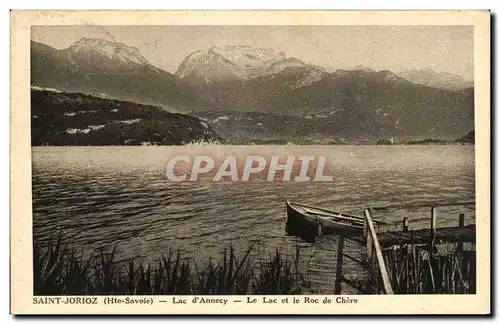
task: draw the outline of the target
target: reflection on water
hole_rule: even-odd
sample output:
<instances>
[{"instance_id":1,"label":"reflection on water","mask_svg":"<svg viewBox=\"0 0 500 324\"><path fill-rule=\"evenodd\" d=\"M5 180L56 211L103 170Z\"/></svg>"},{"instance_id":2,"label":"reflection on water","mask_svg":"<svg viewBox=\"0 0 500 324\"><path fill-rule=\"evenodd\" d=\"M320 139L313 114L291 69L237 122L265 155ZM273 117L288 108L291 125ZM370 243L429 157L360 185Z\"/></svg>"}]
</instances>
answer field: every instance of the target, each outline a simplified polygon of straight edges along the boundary
<instances>
[{"instance_id":1,"label":"reflection on water","mask_svg":"<svg viewBox=\"0 0 500 324\"><path fill-rule=\"evenodd\" d=\"M33 147L33 216L35 241L53 236L59 228L78 245L103 246L118 243L119 258L124 259L136 257L155 259L170 246L178 247L193 254L198 259L217 254L231 243L243 251L252 240L259 240L264 248L271 251L278 247L286 250L294 248L296 238L285 235L285 199L345 211L360 212L366 206L389 207L374 211L374 218L397 224L407 215L413 228L428 226L431 204L451 204L438 209L438 226L456 225L459 212L466 213L466 223L475 222L474 204L452 205L474 201L474 146L219 146L212 147ZM176 183L169 182L164 175L166 162L169 156L186 153L211 155L226 154L246 156L251 150L253 154L296 155L325 155L330 163L329 168L334 178L332 183L318 182L268 182L260 180L245 182L212 182L208 181Z\"/></svg>"}]
</instances>

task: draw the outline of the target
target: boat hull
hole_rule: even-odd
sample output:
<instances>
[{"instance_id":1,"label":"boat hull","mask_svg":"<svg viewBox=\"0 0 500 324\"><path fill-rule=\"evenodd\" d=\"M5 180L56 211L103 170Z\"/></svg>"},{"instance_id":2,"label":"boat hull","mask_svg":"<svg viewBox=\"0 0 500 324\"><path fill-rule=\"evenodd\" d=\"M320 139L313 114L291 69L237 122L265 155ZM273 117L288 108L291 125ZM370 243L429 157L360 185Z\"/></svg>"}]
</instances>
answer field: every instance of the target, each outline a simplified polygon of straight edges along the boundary
<instances>
[{"instance_id":1,"label":"boat hull","mask_svg":"<svg viewBox=\"0 0 500 324\"><path fill-rule=\"evenodd\" d=\"M288 201L286 206L287 210L287 222L286 226L288 234L303 236L301 237L313 238L319 235L326 235L337 234L354 235L362 233L363 228L361 223L355 224L342 223L335 221L335 216L327 217L309 215L290 204ZM321 230L318 229L320 223L321 225Z\"/></svg>"}]
</instances>

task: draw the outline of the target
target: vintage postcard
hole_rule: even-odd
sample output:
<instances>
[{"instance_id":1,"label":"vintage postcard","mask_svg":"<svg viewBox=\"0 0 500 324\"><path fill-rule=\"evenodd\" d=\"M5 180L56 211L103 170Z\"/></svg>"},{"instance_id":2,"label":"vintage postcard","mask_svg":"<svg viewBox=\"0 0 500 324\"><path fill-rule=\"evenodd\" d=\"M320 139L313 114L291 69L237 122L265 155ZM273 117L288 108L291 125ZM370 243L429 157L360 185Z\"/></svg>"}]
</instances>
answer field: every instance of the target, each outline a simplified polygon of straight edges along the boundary
<instances>
[{"instance_id":1,"label":"vintage postcard","mask_svg":"<svg viewBox=\"0 0 500 324\"><path fill-rule=\"evenodd\" d=\"M490 314L490 11L12 11L11 18L11 313L18 314Z\"/></svg>"}]
</instances>

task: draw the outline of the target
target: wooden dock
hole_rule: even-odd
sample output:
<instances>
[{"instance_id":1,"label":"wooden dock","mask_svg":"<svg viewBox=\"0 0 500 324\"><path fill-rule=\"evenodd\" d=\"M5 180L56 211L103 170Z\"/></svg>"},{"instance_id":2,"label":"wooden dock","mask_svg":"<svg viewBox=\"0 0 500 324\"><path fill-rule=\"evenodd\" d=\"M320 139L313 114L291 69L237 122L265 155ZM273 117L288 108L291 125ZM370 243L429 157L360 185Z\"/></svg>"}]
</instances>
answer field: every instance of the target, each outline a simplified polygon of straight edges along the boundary
<instances>
[{"instance_id":1,"label":"wooden dock","mask_svg":"<svg viewBox=\"0 0 500 324\"><path fill-rule=\"evenodd\" d=\"M378 234L378 238L381 246L386 247L395 245L414 244L426 244L431 240L433 233L431 229L421 229L405 232L399 231L383 232ZM444 243L467 242L475 243L476 237L476 225L469 225L462 227L444 227L435 229L434 238L436 243Z\"/></svg>"},{"instance_id":2,"label":"wooden dock","mask_svg":"<svg viewBox=\"0 0 500 324\"><path fill-rule=\"evenodd\" d=\"M366 293L363 289L366 285L366 281L369 280L369 272L366 268L363 258L363 243L358 239L348 237L333 235L316 237L316 239L310 259L306 269L305 276L307 279L307 291L312 294L362 294Z\"/></svg>"},{"instance_id":3,"label":"wooden dock","mask_svg":"<svg viewBox=\"0 0 500 324\"><path fill-rule=\"evenodd\" d=\"M419 253L415 250L417 246L423 246L423 251L429 251L433 261L434 246L440 244L458 244L458 251L463 252L463 244L467 242L474 245L476 240L476 229L474 224L465 226L463 213L459 215L458 226L436 228L436 213L432 207L429 228L408 231L408 218L403 219L402 231L389 231L385 232L375 226L369 209L365 209L363 236L325 235L316 237L312 252L305 270L306 285L305 291L314 294L394 294L393 285L401 292L401 276L405 271L405 291L420 291L408 286L422 284L416 282L416 275L403 268L398 270L398 262L405 262L408 269L408 260L402 259L394 264L394 253L388 255L386 250L407 249L413 248L413 256ZM464 252L469 257L467 265L475 277L475 271L470 260L475 260L475 251ZM463 281L457 289L466 290L475 285L474 280L469 278L464 289ZM436 283L431 270L432 287L436 292ZM393 262L387 266L386 263L389 259ZM446 260L438 256L436 260ZM447 283L448 287L454 283Z\"/></svg>"}]
</instances>

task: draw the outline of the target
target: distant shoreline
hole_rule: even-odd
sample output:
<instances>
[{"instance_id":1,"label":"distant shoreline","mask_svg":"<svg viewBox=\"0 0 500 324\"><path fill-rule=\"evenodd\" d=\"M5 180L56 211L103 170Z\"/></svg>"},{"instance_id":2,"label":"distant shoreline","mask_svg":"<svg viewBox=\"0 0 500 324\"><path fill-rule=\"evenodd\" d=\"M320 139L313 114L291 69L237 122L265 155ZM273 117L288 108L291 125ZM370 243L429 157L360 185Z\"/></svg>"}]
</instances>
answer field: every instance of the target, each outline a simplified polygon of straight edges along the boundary
<instances>
[{"instance_id":1,"label":"distant shoreline","mask_svg":"<svg viewBox=\"0 0 500 324\"><path fill-rule=\"evenodd\" d=\"M236 144L228 143L213 144L203 145L199 145L199 147L216 146L273 146L271 145L280 146L291 146L289 145L298 146L475 146L474 143L461 144L463 143L448 142L450 143L431 144L415 143L407 144L409 143L391 144L354 144L348 143L326 144L321 144L317 143L311 144L282 144L268 143L264 144L240 143ZM31 148L54 147L165 147L186 146L190 146L190 144L186 144L182 145L32 145Z\"/></svg>"}]
</instances>

